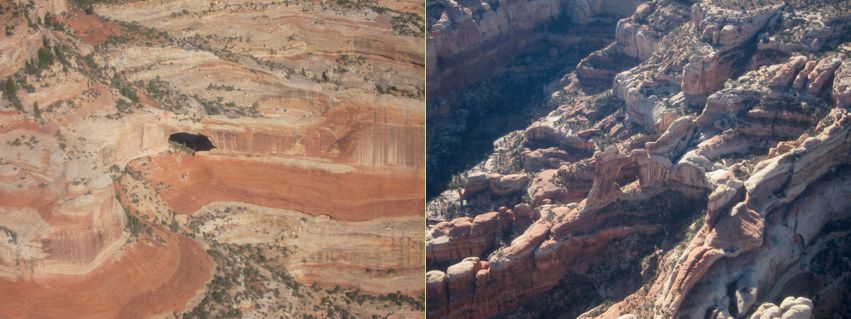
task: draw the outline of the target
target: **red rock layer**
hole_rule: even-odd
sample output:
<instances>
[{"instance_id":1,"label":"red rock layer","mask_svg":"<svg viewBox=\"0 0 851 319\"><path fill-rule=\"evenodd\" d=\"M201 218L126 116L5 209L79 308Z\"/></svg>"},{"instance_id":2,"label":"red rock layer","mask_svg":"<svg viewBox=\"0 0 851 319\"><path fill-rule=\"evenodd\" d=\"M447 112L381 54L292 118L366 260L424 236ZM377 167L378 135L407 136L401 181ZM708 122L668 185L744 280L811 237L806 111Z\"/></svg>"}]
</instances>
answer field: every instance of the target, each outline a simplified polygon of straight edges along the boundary
<instances>
[{"instance_id":1,"label":"red rock layer","mask_svg":"<svg viewBox=\"0 0 851 319\"><path fill-rule=\"evenodd\" d=\"M121 34L121 29L117 24L106 21L95 15L89 15L78 10L74 10L72 18L64 19L64 20L78 35L86 44L95 45L105 42L110 36L117 36Z\"/></svg>"},{"instance_id":2,"label":"red rock layer","mask_svg":"<svg viewBox=\"0 0 851 319\"><path fill-rule=\"evenodd\" d=\"M0 305L0 317L7 318L146 318L156 315L182 309L205 283L210 279L213 264L211 259L200 245L192 240L160 231L159 235L165 237L166 244L148 241L140 241L124 248L120 254L93 272L83 276L58 276L36 281L14 281L0 280L0 289L3 293L3 301Z\"/></svg>"},{"instance_id":3,"label":"red rock layer","mask_svg":"<svg viewBox=\"0 0 851 319\"><path fill-rule=\"evenodd\" d=\"M327 215L339 220L354 221L365 221L381 217L418 215L422 210L422 195L424 191L422 177L414 174L394 174L391 170L377 171L356 171L339 173L255 160L201 155L195 156L155 156L150 164L135 162L131 164L135 169L146 172L153 185L163 183L168 186L160 194L170 207L180 214L191 214L205 205L215 201L239 201L270 207L296 210L313 215Z\"/></svg>"}]
</instances>

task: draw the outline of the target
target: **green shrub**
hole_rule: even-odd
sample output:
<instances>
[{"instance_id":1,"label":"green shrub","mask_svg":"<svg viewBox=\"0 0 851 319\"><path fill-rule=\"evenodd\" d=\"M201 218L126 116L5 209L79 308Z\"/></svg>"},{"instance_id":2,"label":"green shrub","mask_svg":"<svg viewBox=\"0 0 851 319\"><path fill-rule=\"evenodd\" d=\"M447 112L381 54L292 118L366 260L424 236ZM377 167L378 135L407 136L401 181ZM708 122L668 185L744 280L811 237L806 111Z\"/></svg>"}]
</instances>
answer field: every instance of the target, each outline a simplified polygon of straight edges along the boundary
<instances>
[{"instance_id":1,"label":"green shrub","mask_svg":"<svg viewBox=\"0 0 851 319\"><path fill-rule=\"evenodd\" d=\"M10 101L18 110L22 111L23 109L22 104L20 100L17 96L17 92L19 88L14 78L12 77L8 77L3 86L3 92L6 99Z\"/></svg>"}]
</instances>

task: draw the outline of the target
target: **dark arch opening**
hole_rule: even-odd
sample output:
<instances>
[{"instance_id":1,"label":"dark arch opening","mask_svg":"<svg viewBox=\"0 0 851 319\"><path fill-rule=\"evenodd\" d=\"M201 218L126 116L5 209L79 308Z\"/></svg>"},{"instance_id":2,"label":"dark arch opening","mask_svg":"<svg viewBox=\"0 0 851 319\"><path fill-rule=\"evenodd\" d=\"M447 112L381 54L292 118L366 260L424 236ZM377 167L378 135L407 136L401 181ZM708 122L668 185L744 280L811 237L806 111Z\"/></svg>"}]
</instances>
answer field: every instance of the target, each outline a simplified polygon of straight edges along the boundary
<instances>
[{"instance_id":1,"label":"dark arch opening","mask_svg":"<svg viewBox=\"0 0 851 319\"><path fill-rule=\"evenodd\" d=\"M172 143L180 144L187 147L195 152L200 151L209 151L215 147L208 137L200 134L196 134L181 132L170 135L168 140Z\"/></svg>"}]
</instances>

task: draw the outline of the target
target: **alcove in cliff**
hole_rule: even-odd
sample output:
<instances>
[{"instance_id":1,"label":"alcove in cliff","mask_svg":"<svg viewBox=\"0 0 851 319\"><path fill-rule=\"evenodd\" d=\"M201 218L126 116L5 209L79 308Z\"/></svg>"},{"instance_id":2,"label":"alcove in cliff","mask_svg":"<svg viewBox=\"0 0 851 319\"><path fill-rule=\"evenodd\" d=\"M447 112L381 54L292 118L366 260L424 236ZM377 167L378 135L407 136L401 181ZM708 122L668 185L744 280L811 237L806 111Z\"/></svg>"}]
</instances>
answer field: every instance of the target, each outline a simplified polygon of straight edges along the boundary
<instances>
[{"instance_id":1,"label":"alcove in cliff","mask_svg":"<svg viewBox=\"0 0 851 319\"><path fill-rule=\"evenodd\" d=\"M209 151L215 147L211 141L208 137L200 134L196 134L183 132L179 132L170 135L168 140L172 143L182 144L195 152L200 151Z\"/></svg>"}]
</instances>

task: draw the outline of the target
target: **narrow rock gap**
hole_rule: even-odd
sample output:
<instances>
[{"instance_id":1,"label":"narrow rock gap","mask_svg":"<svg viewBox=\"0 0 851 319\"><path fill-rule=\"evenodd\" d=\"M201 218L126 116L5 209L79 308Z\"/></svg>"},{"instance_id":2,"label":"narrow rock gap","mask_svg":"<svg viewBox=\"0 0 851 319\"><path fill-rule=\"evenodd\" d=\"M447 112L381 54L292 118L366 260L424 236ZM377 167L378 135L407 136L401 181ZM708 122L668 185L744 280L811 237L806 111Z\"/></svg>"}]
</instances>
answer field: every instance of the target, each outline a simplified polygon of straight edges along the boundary
<instances>
[{"instance_id":1,"label":"narrow rock gap","mask_svg":"<svg viewBox=\"0 0 851 319\"><path fill-rule=\"evenodd\" d=\"M736 287L738 280L736 280L727 285L727 295L730 301L729 304L729 311L730 315L734 316L734 317L738 315L739 311L737 303L736 292L737 291Z\"/></svg>"}]
</instances>

